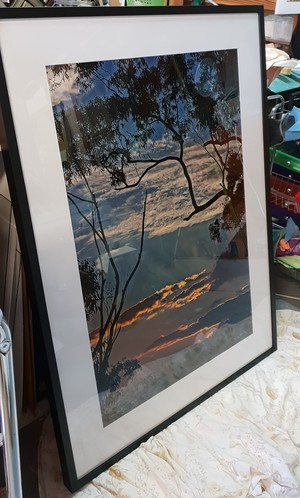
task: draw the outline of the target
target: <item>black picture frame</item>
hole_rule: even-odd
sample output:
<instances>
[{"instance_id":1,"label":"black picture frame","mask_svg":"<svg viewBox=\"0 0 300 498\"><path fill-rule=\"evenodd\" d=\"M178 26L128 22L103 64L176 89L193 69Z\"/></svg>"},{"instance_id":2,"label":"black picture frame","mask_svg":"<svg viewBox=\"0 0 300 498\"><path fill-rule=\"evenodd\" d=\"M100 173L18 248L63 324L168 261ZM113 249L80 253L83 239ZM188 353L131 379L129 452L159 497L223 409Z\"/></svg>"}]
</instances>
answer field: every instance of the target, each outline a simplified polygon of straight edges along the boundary
<instances>
[{"instance_id":1,"label":"black picture frame","mask_svg":"<svg viewBox=\"0 0 300 498\"><path fill-rule=\"evenodd\" d=\"M202 7L86 8L49 9L0 9L1 88L0 96L7 142L3 152L21 246L32 298L41 328L48 363L52 396L51 405L65 485L73 492L138 446L142 442L168 425L274 351L276 347L275 321L271 271L272 255L270 232L265 104L266 96L263 24L263 9L259 7ZM84 303L62 167L59 143L56 133L46 69L66 65L69 72L66 80L70 80L71 66L98 61L135 60L152 56L155 65L161 56L169 57L178 54L211 53L219 65L223 52L233 50L238 83L239 117L242 133L243 157L241 177L244 183L244 211L239 218L247 221L247 251L240 257L238 251L225 256L231 260L247 260L249 281L249 296L251 331L200 366L121 415L100 427L101 414L87 327L83 330L78 326L84 322ZM224 91L219 86L205 96L211 101L225 101ZM207 327L213 335L220 329L219 323ZM11 42L16 35L24 41L16 46ZM185 62L190 64L190 55L185 55ZM155 24L155 37L149 36ZM73 86L69 93L79 94ZM200 202L194 201L195 212ZM224 165L223 178L228 172ZM212 238L216 244L218 237Z\"/></svg>"}]
</instances>

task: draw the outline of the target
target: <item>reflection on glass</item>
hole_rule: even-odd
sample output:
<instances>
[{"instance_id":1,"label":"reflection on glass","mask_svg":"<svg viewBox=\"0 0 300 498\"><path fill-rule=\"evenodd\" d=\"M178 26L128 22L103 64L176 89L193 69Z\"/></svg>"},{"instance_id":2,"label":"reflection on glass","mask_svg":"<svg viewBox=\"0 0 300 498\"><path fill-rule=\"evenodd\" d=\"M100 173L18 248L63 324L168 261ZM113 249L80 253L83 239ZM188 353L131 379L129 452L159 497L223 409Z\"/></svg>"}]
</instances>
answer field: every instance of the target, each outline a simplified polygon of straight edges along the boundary
<instances>
[{"instance_id":1,"label":"reflection on glass","mask_svg":"<svg viewBox=\"0 0 300 498\"><path fill-rule=\"evenodd\" d=\"M93 362L104 426L109 424L251 334L252 328L244 195L237 53L236 49L62 65L48 67L47 72L72 222Z\"/></svg>"}]
</instances>

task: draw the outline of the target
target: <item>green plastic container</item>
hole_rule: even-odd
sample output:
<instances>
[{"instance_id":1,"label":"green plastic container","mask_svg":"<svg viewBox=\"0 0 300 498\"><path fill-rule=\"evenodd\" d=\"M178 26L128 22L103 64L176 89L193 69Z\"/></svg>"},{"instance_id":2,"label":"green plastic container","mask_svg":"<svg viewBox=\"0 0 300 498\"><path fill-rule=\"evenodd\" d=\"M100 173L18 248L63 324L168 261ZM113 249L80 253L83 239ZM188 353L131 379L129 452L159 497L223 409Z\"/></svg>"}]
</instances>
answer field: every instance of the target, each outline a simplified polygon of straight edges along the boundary
<instances>
[{"instance_id":1,"label":"green plastic container","mask_svg":"<svg viewBox=\"0 0 300 498\"><path fill-rule=\"evenodd\" d=\"M270 147L269 151L270 159L272 162L284 167L285 168L291 171L293 171L299 174L300 174L300 158L296 157L278 149L273 149L275 148Z\"/></svg>"}]
</instances>

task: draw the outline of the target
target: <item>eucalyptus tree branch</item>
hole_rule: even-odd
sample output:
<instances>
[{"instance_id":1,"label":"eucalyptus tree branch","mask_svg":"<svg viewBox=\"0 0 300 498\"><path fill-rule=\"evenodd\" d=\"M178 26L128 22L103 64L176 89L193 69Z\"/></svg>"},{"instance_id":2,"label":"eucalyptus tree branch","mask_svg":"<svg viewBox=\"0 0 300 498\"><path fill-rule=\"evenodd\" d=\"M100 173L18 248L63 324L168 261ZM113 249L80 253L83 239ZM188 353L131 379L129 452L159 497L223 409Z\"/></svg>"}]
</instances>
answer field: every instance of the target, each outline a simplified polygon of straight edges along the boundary
<instances>
[{"instance_id":1,"label":"eucalyptus tree branch","mask_svg":"<svg viewBox=\"0 0 300 498\"><path fill-rule=\"evenodd\" d=\"M137 186L147 174L148 172L160 164L164 163L164 162L173 160L178 162L179 160L177 156L167 156L154 162L151 166L147 167L139 178L135 183L131 184L124 183L124 187L117 187L114 189L119 190L123 190L128 188L132 188ZM139 160L137 161L132 161L132 163L142 162L144 161ZM150 160L148 160L144 162L153 162Z\"/></svg>"},{"instance_id":2,"label":"eucalyptus tree branch","mask_svg":"<svg viewBox=\"0 0 300 498\"><path fill-rule=\"evenodd\" d=\"M109 337L107 346L108 356L110 353L111 349L119 334L121 330L121 326L116 327L118 323L124 304L127 290L130 283L140 264L141 259L143 250L145 229L145 221L147 201L147 192L145 196L143 208L142 222L141 233L140 246L137 260L127 279L123 288L121 292L121 299L117 309L115 309L115 316L112 325L112 331Z\"/></svg>"},{"instance_id":3,"label":"eucalyptus tree branch","mask_svg":"<svg viewBox=\"0 0 300 498\"><path fill-rule=\"evenodd\" d=\"M185 221L189 221L193 216L205 210L213 204L220 198L223 196L227 195L226 191L223 190L225 189L222 189L213 196L213 197L203 204L199 205L197 205L193 212L188 216L185 218L184 219Z\"/></svg>"}]
</instances>

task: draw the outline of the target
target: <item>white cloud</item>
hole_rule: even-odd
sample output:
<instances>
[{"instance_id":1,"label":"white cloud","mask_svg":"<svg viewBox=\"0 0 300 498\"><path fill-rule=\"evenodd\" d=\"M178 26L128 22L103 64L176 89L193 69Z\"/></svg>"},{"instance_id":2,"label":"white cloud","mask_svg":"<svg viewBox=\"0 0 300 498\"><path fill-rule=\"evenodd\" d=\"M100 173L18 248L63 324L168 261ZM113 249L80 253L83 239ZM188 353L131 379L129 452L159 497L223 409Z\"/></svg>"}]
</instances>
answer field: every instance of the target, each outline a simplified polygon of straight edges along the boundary
<instances>
[{"instance_id":1,"label":"white cloud","mask_svg":"<svg viewBox=\"0 0 300 498\"><path fill-rule=\"evenodd\" d=\"M54 75L51 69L47 71L47 73L50 90L52 105L57 105L62 102L66 102L71 101L73 95L79 94L79 89L76 85L76 81L78 77L78 74L76 70L72 69L68 70L68 75Z\"/></svg>"}]
</instances>

